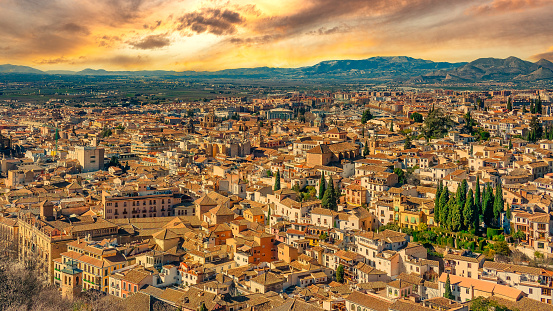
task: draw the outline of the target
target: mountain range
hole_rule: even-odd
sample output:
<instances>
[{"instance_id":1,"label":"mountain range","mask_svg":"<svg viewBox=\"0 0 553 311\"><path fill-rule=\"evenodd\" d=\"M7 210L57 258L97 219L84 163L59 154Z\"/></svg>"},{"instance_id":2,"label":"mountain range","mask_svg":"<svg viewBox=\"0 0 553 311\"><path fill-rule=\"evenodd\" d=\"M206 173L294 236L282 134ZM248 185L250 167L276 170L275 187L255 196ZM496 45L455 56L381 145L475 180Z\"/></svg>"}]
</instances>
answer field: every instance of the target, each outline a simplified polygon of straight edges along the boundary
<instances>
[{"instance_id":1,"label":"mountain range","mask_svg":"<svg viewBox=\"0 0 553 311\"><path fill-rule=\"evenodd\" d=\"M230 69L215 71L165 71L161 70L149 71L112 71L89 69L78 71L42 71L31 67L12 65L0 65L0 74L74 75L107 76L136 76L159 77L167 76L180 77L209 78L268 79L362 79L374 80L404 82L415 84L438 83L472 83L489 81L502 82L522 82L553 81L553 62L543 59L534 63L514 57L504 59L490 58L483 58L467 63L436 62L403 56L396 57L376 57L360 60L342 60L324 61L312 66L293 68L277 68L265 67Z\"/></svg>"}]
</instances>

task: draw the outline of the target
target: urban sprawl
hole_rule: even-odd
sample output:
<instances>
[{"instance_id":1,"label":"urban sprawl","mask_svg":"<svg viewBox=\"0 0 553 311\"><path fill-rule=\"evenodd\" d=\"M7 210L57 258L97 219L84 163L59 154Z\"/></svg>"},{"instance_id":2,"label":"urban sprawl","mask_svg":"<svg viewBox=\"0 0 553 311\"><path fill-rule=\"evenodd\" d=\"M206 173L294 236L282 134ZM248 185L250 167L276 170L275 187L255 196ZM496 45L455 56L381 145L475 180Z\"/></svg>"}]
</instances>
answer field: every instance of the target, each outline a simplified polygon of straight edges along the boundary
<instances>
[{"instance_id":1,"label":"urban sprawl","mask_svg":"<svg viewBox=\"0 0 553 311\"><path fill-rule=\"evenodd\" d=\"M83 104L71 106L52 99L45 105L26 103L21 99L0 101L0 253L14 262L31 262L45 281L59 289L60 299L75 299L92 292L111 298L118 310L151 310L154 304L169 310L277 310L404 311L553 310L553 90L464 91L417 89L391 89L387 90L286 92L142 105L136 101L105 107Z\"/></svg>"}]
</instances>

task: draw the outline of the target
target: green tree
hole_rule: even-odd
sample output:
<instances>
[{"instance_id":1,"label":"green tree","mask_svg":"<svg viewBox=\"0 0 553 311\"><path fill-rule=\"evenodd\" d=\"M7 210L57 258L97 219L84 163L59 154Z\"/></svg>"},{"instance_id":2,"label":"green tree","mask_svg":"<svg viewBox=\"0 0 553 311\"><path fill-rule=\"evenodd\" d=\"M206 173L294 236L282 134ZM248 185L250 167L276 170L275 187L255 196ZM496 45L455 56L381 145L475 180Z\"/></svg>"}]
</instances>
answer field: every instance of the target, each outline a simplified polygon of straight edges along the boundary
<instances>
[{"instance_id":1,"label":"green tree","mask_svg":"<svg viewBox=\"0 0 553 311\"><path fill-rule=\"evenodd\" d=\"M509 140L508 149L511 150L513 149L513 145L511 140Z\"/></svg>"},{"instance_id":2,"label":"green tree","mask_svg":"<svg viewBox=\"0 0 553 311\"><path fill-rule=\"evenodd\" d=\"M419 113L416 112L410 115L410 120L411 118L414 122L421 123L423 122L423 116Z\"/></svg>"},{"instance_id":3,"label":"green tree","mask_svg":"<svg viewBox=\"0 0 553 311\"><path fill-rule=\"evenodd\" d=\"M510 256L511 252L511 251L507 242L505 241L498 241L493 244L493 249L495 252L496 253L505 256Z\"/></svg>"},{"instance_id":4,"label":"green tree","mask_svg":"<svg viewBox=\"0 0 553 311\"><path fill-rule=\"evenodd\" d=\"M373 116L369 109L368 109L363 112L361 120L361 123L364 124L373 118Z\"/></svg>"},{"instance_id":5,"label":"green tree","mask_svg":"<svg viewBox=\"0 0 553 311\"><path fill-rule=\"evenodd\" d=\"M336 272L336 278L337 282L342 283L344 283L344 274L345 276L344 266L341 264L340 264L337 269Z\"/></svg>"},{"instance_id":6,"label":"green tree","mask_svg":"<svg viewBox=\"0 0 553 311\"><path fill-rule=\"evenodd\" d=\"M524 232L520 230L517 231L517 232L512 235L513 239L515 239L520 243L521 240L525 240L526 238L526 236Z\"/></svg>"},{"instance_id":7,"label":"green tree","mask_svg":"<svg viewBox=\"0 0 553 311\"><path fill-rule=\"evenodd\" d=\"M275 191L281 190L281 183L280 170L278 170L275 176L274 188L272 189Z\"/></svg>"},{"instance_id":8,"label":"green tree","mask_svg":"<svg viewBox=\"0 0 553 311\"><path fill-rule=\"evenodd\" d=\"M485 191L482 203L482 214L484 221L487 226L492 226L495 222L493 218L494 217L493 204L494 201L493 190L490 184L488 184Z\"/></svg>"},{"instance_id":9,"label":"green tree","mask_svg":"<svg viewBox=\"0 0 553 311\"><path fill-rule=\"evenodd\" d=\"M204 302L202 302L200 307L199 310L200 311L208 311L208 310Z\"/></svg>"},{"instance_id":10,"label":"green tree","mask_svg":"<svg viewBox=\"0 0 553 311\"><path fill-rule=\"evenodd\" d=\"M390 131L393 132L394 132L394 128L393 119L390 123Z\"/></svg>"},{"instance_id":11,"label":"green tree","mask_svg":"<svg viewBox=\"0 0 553 311\"><path fill-rule=\"evenodd\" d=\"M528 136L528 141L533 142L535 142L541 139L543 134L543 128L542 124L537 116L534 115L531 120L530 125L530 130Z\"/></svg>"},{"instance_id":12,"label":"green tree","mask_svg":"<svg viewBox=\"0 0 553 311\"><path fill-rule=\"evenodd\" d=\"M411 149L412 145L411 135L410 137L410 135L406 135L405 141L404 144L404 150Z\"/></svg>"},{"instance_id":13,"label":"green tree","mask_svg":"<svg viewBox=\"0 0 553 311\"><path fill-rule=\"evenodd\" d=\"M447 223L447 219L449 212L448 208L449 196L449 191L447 187L444 187L443 191L441 193L439 203L440 201L440 216L439 223L444 227Z\"/></svg>"},{"instance_id":14,"label":"green tree","mask_svg":"<svg viewBox=\"0 0 553 311\"><path fill-rule=\"evenodd\" d=\"M369 149L368 144L365 144L363 151L363 156L366 157L370 154L370 150Z\"/></svg>"},{"instance_id":15,"label":"green tree","mask_svg":"<svg viewBox=\"0 0 553 311\"><path fill-rule=\"evenodd\" d=\"M337 201L336 194L333 181L332 176L329 176L328 186L325 191L322 200L322 207L328 209L336 211L337 209Z\"/></svg>"},{"instance_id":16,"label":"green tree","mask_svg":"<svg viewBox=\"0 0 553 311\"><path fill-rule=\"evenodd\" d=\"M450 128L454 125L453 121L451 119L449 114L444 113L442 109L432 109L429 113L426 119L424 120L421 132L427 139L436 138L441 138L445 136Z\"/></svg>"},{"instance_id":17,"label":"green tree","mask_svg":"<svg viewBox=\"0 0 553 311\"><path fill-rule=\"evenodd\" d=\"M481 297L477 297L471 301L470 310L471 311L492 311L490 310L499 311L520 311L518 310L513 310L503 305L501 305L495 301L491 300L488 298Z\"/></svg>"},{"instance_id":18,"label":"green tree","mask_svg":"<svg viewBox=\"0 0 553 311\"><path fill-rule=\"evenodd\" d=\"M475 188L474 204L475 204L476 209L480 210L481 208L481 191L480 187L479 176L477 176ZM480 214L479 212L478 214Z\"/></svg>"},{"instance_id":19,"label":"green tree","mask_svg":"<svg viewBox=\"0 0 553 311\"><path fill-rule=\"evenodd\" d=\"M504 211L504 201L502 192L502 188L500 183L498 183L496 187L495 197L494 199L493 208L494 218L496 222L496 224L499 228L501 226L500 221L500 217L501 215Z\"/></svg>"},{"instance_id":20,"label":"green tree","mask_svg":"<svg viewBox=\"0 0 553 311\"><path fill-rule=\"evenodd\" d=\"M543 110L542 107L542 102L540 97L538 97L538 99L536 101L536 109L535 109L537 114L541 114Z\"/></svg>"},{"instance_id":21,"label":"green tree","mask_svg":"<svg viewBox=\"0 0 553 311\"><path fill-rule=\"evenodd\" d=\"M443 190L443 188L442 181L440 180L437 187L434 203L434 220L435 218L436 222L439 222L441 209L440 202L440 197Z\"/></svg>"},{"instance_id":22,"label":"green tree","mask_svg":"<svg viewBox=\"0 0 553 311\"><path fill-rule=\"evenodd\" d=\"M507 106L507 110L512 111L513 109L511 98L509 96Z\"/></svg>"},{"instance_id":23,"label":"green tree","mask_svg":"<svg viewBox=\"0 0 553 311\"><path fill-rule=\"evenodd\" d=\"M472 189L470 189L468 193L466 198L466 202L464 206L463 213L464 228L474 228L475 223L474 214L474 195Z\"/></svg>"},{"instance_id":24,"label":"green tree","mask_svg":"<svg viewBox=\"0 0 553 311\"><path fill-rule=\"evenodd\" d=\"M449 274L447 274L447 280L446 278L445 288L444 297L448 299L453 300L455 299L454 295L452 294L451 285Z\"/></svg>"},{"instance_id":25,"label":"green tree","mask_svg":"<svg viewBox=\"0 0 553 311\"><path fill-rule=\"evenodd\" d=\"M451 220L450 227L451 225L451 230L455 232L459 231L463 228L464 222L463 217L463 213L464 205L462 208L456 201L458 200L455 200L455 201L451 207L452 208L451 215Z\"/></svg>"},{"instance_id":26,"label":"green tree","mask_svg":"<svg viewBox=\"0 0 553 311\"><path fill-rule=\"evenodd\" d=\"M405 172L400 168L395 168L393 172L394 173L398 176L398 183L402 185L405 183Z\"/></svg>"},{"instance_id":27,"label":"green tree","mask_svg":"<svg viewBox=\"0 0 553 311\"><path fill-rule=\"evenodd\" d=\"M324 175L324 173L322 173L319 182L319 194L318 199L321 200L322 200L325 193L326 187L326 183Z\"/></svg>"},{"instance_id":28,"label":"green tree","mask_svg":"<svg viewBox=\"0 0 553 311\"><path fill-rule=\"evenodd\" d=\"M460 230L460 226L461 226L463 222L462 217L462 211L457 203L455 196L450 196L448 201L447 208L448 213L447 215L447 219L445 223L450 230L455 231L455 232Z\"/></svg>"}]
</instances>

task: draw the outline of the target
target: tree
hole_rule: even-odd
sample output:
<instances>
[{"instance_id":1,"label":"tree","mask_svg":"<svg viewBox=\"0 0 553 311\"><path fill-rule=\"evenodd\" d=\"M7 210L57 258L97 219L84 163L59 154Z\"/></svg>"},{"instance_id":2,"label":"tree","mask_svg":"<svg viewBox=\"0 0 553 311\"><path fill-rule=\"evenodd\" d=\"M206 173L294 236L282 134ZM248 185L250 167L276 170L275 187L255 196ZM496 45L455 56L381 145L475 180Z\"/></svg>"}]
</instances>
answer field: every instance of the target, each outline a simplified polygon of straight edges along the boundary
<instances>
[{"instance_id":1,"label":"tree","mask_svg":"<svg viewBox=\"0 0 553 311\"><path fill-rule=\"evenodd\" d=\"M498 241L493 244L493 249L495 252L496 253L505 256L509 256L511 253L511 251L507 242L505 241Z\"/></svg>"},{"instance_id":2,"label":"tree","mask_svg":"<svg viewBox=\"0 0 553 311\"><path fill-rule=\"evenodd\" d=\"M412 119L414 122L421 123L423 122L423 117L420 113L414 112L416 113L411 114L410 119Z\"/></svg>"},{"instance_id":3,"label":"tree","mask_svg":"<svg viewBox=\"0 0 553 311\"><path fill-rule=\"evenodd\" d=\"M400 168L395 168L393 172L394 173L398 176L398 183L402 185L405 183L405 172Z\"/></svg>"},{"instance_id":4,"label":"tree","mask_svg":"<svg viewBox=\"0 0 553 311\"><path fill-rule=\"evenodd\" d=\"M345 276L344 266L341 264L340 264L337 269L336 272L336 278L337 282L342 283L344 283L344 274Z\"/></svg>"},{"instance_id":5,"label":"tree","mask_svg":"<svg viewBox=\"0 0 553 311\"><path fill-rule=\"evenodd\" d=\"M204 302L202 302L200 307L199 310L200 311L208 311L208 310Z\"/></svg>"},{"instance_id":6,"label":"tree","mask_svg":"<svg viewBox=\"0 0 553 311\"><path fill-rule=\"evenodd\" d=\"M326 183L324 175L324 173L322 173L319 182L319 194L318 199L321 200L322 200L323 196L325 193L326 187Z\"/></svg>"},{"instance_id":7,"label":"tree","mask_svg":"<svg viewBox=\"0 0 553 311\"><path fill-rule=\"evenodd\" d=\"M393 132L394 132L394 128L393 119L390 123L390 131Z\"/></svg>"},{"instance_id":8,"label":"tree","mask_svg":"<svg viewBox=\"0 0 553 311\"><path fill-rule=\"evenodd\" d=\"M404 146L404 150L410 149L412 146L411 136L410 135L406 135Z\"/></svg>"},{"instance_id":9,"label":"tree","mask_svg":"<svg viewBox=\"0 0 553 311\"><path fill-rule=\"evenodd\" d=\"M480 210L481 208L481 192L479 180L479 176L478 175L476 181L475 190L474 203L477 210ZM478 214L480 214L479 212Z\"/></svg>"},{"instance_id":10,"label":"tree","mask_svg":"<svg viewBox=\"0 0 553 311\"><path fill-rule=\"evenodd\" d=\"M507 106L507 110L512 111L513 109L511 98L509 96Z\"/></svg>"},{"instance_id":11,"label":"tree","mask_svg":"<svg viewBox=\"0 0 553 311\"><path fill-rule=\"evenodd\" d=\"M494 216L493 205L494 201L493 190L490 184L489 183L485 189L484 197L482 203L482 213L484 220L485 224L488 226L492 226L495 222L493 218Z\"/></svg>"},{"instance_id":12,"label":"tree","mask_svg":"<svg viewBox=\"0 0 553 311\"><path fill-rule=\"evenodd\" d=\"M324 232L320 234L319 239L323 241L327 241L326 240L328 237L327 233L325 232Z\"/></svg>"},{"instance_id":13,"label":"tree","mask_svg":"<svg viewBox=\"0 0 553 311\"><path fill-rule=\"evenodd\" d=\"M328 186L324 193L324 195L322 199L322 207L325 208L336 211L337 209L337 199L335 195L336 195L332 178L332 176L329 176Z\"/></svg>"},{"instance_id":14,"label":"tree","mask_svg":"<svg viewBox=\"0 0 553 311\"><path fill-rule=\"evenodd\" d=\"M278 170L275 177L274 187L273 190L276 191L281 190L281 185L280 170Z\"/></svg>"},{"instance_id":15,"label":"tree","mask_svg":"<svg viewBox=\"0 0 553 311\"><path fill-rule=\"evenodd\" d=\"M466 202L464 206L463 213L464 228L474 228L475 224L474 213L474 195L472 189L470 189L468 193L466 198Z\"/></svg>"},{"instance_id":16,"label":"tree","mask_svg":"<svg viewBox=\"0 0 553 311\"><path fill-rule=\"evenodd\" d=\"M447 205L447 217L445 222L443 223L445 224L447 228L453 231L459 231L461 224L463 223L462 218L462 210L460 210L456 200L455 196L450 196Z\"/></svg>"},{"instance_id":17,"label":"tree","mask_svg":"<svg viewBox=\"0 0 553 311\"><path fill-rule=\"evenodd\" d=\"M448 130L454 125L451 119L449 114L445 114L442 109L432 109L429 113L426 119L424 120L421 132L427 139L436 138L441 138L447 134Z\"/></svg>"},{"instance_id":18,"label":"tree","mask_svg":"<svg viewBox=\"0 0 553 311\"><path fill-rule=\"evenodd\" d=\"M370 150L369 149L368 144L365 144L363 151L363 156L366 157L370 154Z\"/></svg>"},{"instance_id":19,"label":"tree","mask_svg":"<svg viewBox=\"0 0 553 311\"><path fill-rule=\"evenodd\" d=\"M540 97L538 97L538 99L536 101L536 109L535 107L536 112L534 113L541 114L542 112L542 102Z\"/></svg>"},{"instance_id":20,"label":"tree","mask_svg":"<svg viewBox=\"0 0 553 311\"><path fill-rule=\"evenodd\" d=\"M497 311L512 311L512 310L505 306L501 305L495 301L491 300L488 298L481 297L477 297L471 301L470 311L488 311L492 310Z\"/></svg>"},{"instance_id":21,"label":"tree","mask_svg":"<svg viewBox=\"0 0 553 311\"><path fill-rule=\"evenodd\" d=\"M451 207L452 211L450 212L451 214L451 220L450 224L451 230L456 232L461 230L464 224L463 216L463 212L464 206L462 208L457 202L455 199Z\"/></svg>"},{"instance_id":22,"label":"tree","mask_svg":"<svg viewBox=\"0 0 553 311\"><path fill-rule=\"evenodd\" d=\"M454 295L452 294L451 285L449 274L447 274L447 280L446 278L445 288L444 297L448 299L453 300L455 299Z\"/></svg>"},{"instance_id":23,"label":"tree","mask_svg":"<svg viewBox=\"0 0 553 311\"><path fill-rule=\"evenodd\" d=\"M192 117L194 116L194 111L192 109L188 109L187 112L187 117L191 118Z\"/></svg>"},{"instance_id":24,"label":"tree","mask_svg":"<svg viewBox=\"0 0 553 311\"><path fill-rule=\"evenodd\" d=\"M496 225L500 228L500 217L504 210L504 201L502 192L502 188L500 183L498 183L496 187L496 189L494 201L493 206L494 220L496 221Z\"/></svg>"},{"instance_id":25,"label":"tree","mask_svg":"<svg viewBox=\"0 0 553 311\"><path fill-rule=\"evenodd\" d=\"M441 193L439 202L440 206L440 218L441 219L437 220L441 225L445 225L447 222L448 213L449 213L448 209L449 195L449 191L447 187L445 187L442 191Z\"/></svg>"},{"instance_id":26,"label":"tree","mask_svg":"<svg viewBox=\"0 0 553 311\"><path fill-rule=\"evenodd\" d=\"M513 239L515 239L520 243L521 240L525 240L526 238L526 236L524 232L520 230L517 231L517 232L512 235Z\"/></svg>"},{"instance_id":27,"label":"tree","mask_svg":"<svg viewBox=\"0 0 553 311\"><path fill-rule=\"evenodd\" d=\"M434 203L434 219L438 222L439 222L440 216L441 207L440 204L440 197L443 190L443 188L442 181L440 180L437 188Z\"/></svg>"},{"instance_id":28,"label":"tree","mask_svg":"<svg viewBox=\"0 0 553 311\"><path fill-rule=\"evenodd\" d=\"M511 139L510 141L509 139L508 149L511 150L512 150L513 146Z\"/></svg>"},{"instance_id":29,"label":"tree","mask_svg":"<svg viewBox=\"0 0 553 311\"><path fill-rule=\"evenodd\" d=\"M541 139L543 134L543 128L542 124L537 116L533 116L530 123L530 131L528 135L528 141L532 142L536 142L536 141Z\"/></svg>"},{"instance_id":30,"label":"tree","mask_svg":"<svg viewBox=\"0 0 553 311\"><path fill-rule=\"evenodd\" d=\"M370 111L369 109L368 109L363 112L361 120L361 123L364 124L373 118L373 116Z\"/></svg>"},{"instance_id":31,"label":"tree","mask_svg":"<svg viewBox=\"0 0 553 311\"><path fill-rule=\"evenodd\" d=\"M461 133L465 134L469 134L472 135L474 131L473 128L473 127L477 125L473 118L472 117L470 111L464 115L464 118L465 122L461 130Z\"/></svg>"}]
</instances>

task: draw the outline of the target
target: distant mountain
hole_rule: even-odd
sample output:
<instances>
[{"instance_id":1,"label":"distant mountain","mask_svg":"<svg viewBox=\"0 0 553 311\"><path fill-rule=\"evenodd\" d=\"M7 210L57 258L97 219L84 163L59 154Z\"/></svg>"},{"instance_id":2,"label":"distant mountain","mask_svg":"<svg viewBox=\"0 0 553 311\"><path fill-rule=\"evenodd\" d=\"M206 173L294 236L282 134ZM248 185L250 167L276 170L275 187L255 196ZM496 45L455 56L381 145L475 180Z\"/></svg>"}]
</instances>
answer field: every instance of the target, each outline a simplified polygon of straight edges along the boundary
<instances>
[{"instance_id":1,"label":"distant mountain","mask_svg":"<svg viewBox=\"0 0 553 311\"><path fill-rule=\"evenodd\" d=\"M14 73L35 74L44 74L44 72L37 69L31 67L14 65L6 64L4 65L0 65L0 73Z\"/></svg>"},{"instance_id":2,"label":"distant mountain","mask_svg":"<svg viewBox=\"0 0 553 311\"><path fill-rule=\"evenodd\" d=\"M403 56L393 57L376 57L360 60L340 60L324 61L312 66L296 68L278 68L264 67L229 69L211 72L205 71L184 71L180 72L159 70L147 71L109 71L102 69L86 69L77 72L60 70L44 72L30 67L9 65L0 65L0 74L19 74L97 76L119 76L160 77L167 76L211 79L218 78L249 79L316 79L369 80L403 82L415 84L426 83L471 83L489 81L499 81L532 82L546 80L553 80L553 63L544 59L534 63L514 57L504 59L490 58L481 58L469 63L436 62Z\"/></svg>"},{"instance_id":3,"label":"distant mountain","mask_svg":"<svg viewBox=\"0 0 553 311\"><path fill-rule=\"evenodd\" d=\"M457 68L446 70L439 70L412 78L408 81L415 83L433 83L440 82L444 83L451 82L465 82L469 83L489 81L496 81L500 82L511 81L520 81L533 82L543 80L553 79L553 63L547 60L543 59L535 63L525 61L515 57L510 57L505 59L489 58L481 58Z\"/></svg>"}]
</instances>

